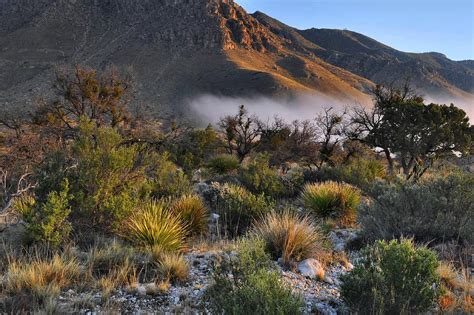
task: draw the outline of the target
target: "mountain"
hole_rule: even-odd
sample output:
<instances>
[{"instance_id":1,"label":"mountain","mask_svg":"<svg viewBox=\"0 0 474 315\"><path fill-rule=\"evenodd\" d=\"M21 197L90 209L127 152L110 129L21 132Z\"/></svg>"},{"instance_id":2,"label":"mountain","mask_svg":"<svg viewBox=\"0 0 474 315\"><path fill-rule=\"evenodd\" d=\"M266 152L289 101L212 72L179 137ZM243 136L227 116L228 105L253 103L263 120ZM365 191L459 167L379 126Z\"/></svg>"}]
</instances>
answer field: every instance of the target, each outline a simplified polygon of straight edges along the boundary
<instances>
[{"instance_id":1,"label":"mountain","mask_svg":"<svg viewBox=\"0 0 474 315\"><path fill-rule=\"evenodd\" d=\"M328 63L340 67L360 76L368 79L375 83L390 83L401 79L408 78L423 93L430 95L442 95L446 97L472 98L474 91L474 61L470 60L464 61L455 61L448 59L445 55L433 52L427 53L408 53L397 50L364 35L347 30L325 29L318 29L298 30L284 24L260 12L256 12L253 16L273 31L300 44ZM311 47L308 42L317 46Z\"/></svg>"},{"instance_id":2,"label":"mountain","mask_svg":"<svg viewBox=\"0 0 474 315\"><path fill-rule=\"evenodd\" d=\"M173 117L191 116L186 102L203 94L246 97L259 95L290 98L301 93L328 96L342 102L367 104L371 101L367 93L374 83L390 77L388 69L396 69L400 75L406 72L405 59L391 56L411 56L385 46L386 52L381 52L376 42L367 38L372 45L359 40L340 42L345 37L337 32L323 36L319 30L299 31L260 13L251 15L231 0L0 0L0 106L18 109L27 108L42 94L48 95L54 68L58 66L80 64L102 69L112 65L122 68L131 68L136 78L137 102L151 105L152 114ZM438 66L443 77L427 87L436 86L441 92L471 95L473 71L468 62L455 62L429 53L423 60L413 55L411 60L419 60L418 72ZM380 66L393 58L401 61L387 68ZM367 64L356 67L357 62L367 60ZM351 56L357 61L351 62Z\"/></svg>"}]
</instances>

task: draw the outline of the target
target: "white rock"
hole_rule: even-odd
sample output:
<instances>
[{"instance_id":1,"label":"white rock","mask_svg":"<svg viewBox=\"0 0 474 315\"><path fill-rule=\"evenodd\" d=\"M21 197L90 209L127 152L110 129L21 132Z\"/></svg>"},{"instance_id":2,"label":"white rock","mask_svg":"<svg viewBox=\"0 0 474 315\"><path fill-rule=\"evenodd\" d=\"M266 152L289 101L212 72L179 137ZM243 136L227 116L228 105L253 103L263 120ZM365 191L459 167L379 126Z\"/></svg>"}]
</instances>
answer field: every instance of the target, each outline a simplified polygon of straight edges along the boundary
<instances>
[{"instance_id":1,"label":"white rock","mask_svg":"<svg viewBox=\"0 0 474 315\"><path fill-rule=\"evenodd\" d=\"M137 294L140 296L145 296L147 295L147 291L145 286L140 285L140 286L137 287Z\"/></svg>"},{"instance_id":2,"label":"white rock","mask_svg":"<svg viewBox=\"0 0 474 315\"><path fill-rule=\"evenodd\" d=\"M319 261L313 258L309 258L299 263L297 267L298 272L303 276L306 277L313 279L317 278L324 274L324 270L322 266Z\"/></svg>"},{"instance_id":3,"label":"white rock","mask_svg":"<svg viewBox=\"0 0 474 315\"><path fill-rule=\"evenodd\" d=\"M215 213L212 213L211 216L211 221L214 222L218 222L218 221L220 217L220 215Z\"/></svg>"}]
</instances>

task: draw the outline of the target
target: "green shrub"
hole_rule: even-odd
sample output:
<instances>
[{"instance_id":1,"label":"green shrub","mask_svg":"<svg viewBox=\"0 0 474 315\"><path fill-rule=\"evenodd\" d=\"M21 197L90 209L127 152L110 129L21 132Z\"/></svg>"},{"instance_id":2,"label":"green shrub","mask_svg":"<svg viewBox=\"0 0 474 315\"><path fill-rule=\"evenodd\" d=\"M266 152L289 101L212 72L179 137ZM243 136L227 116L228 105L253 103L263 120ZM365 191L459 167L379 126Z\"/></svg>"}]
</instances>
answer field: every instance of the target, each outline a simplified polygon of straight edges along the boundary
<instances>
[{"instance_id":1,"label":"green shrub","mask_svg":"<svg viewBox=\"0 0 474 315\"><path fill-rule=\"evenodd\" d=\"M284 263L297 262L307 258L323 256L324 251L323 246L323 237L321 233L308 217L303 217L286 209L283 213L277 213L273 211L260 220L254 223L254 233L266 242L266 247L272 255L274 259L282 258Z\"/></svg>"},{"instance_id":2,"label":"green shrub","mask_svg":"<svg viewBox=\"0 0 474 315\"><path fill-rule=\"evenodd\" d=\"M258 154L254 159L241 169L240 176L242 183L253 193L259 194L263 193L268 196L277 197L285 195L285 188L277 171L269 166L269 160L268 155L262 154Z\"/></svg>"},{"instance_id":3,"label":"green shrub","mask_svg":"<svg viewBox=\"0 0 474 315\"><path fill-rule=\"evenodd\" d=\"M342 277L341 295L346 303L355 311L361 314L393 314L422 313L430 310L440 294L440 281L436 271L438 263L435 253L425 248L416 248L411 240L398 241L394 240L390 242L380 241L362 251L362 257L350 273Z\"/></svg>"},{"instance_id":4,"label":"green shrub","mask_svg":"<svg viewBox=\"0 0 474 315\"><path fill-rule=\"evenodd\" d=\"M199 196L184 196L174 202L171 206L174 213L181 218L187 229L191 235L196 235L203 234L206 230L208 226L209 220L209 213L207 209L202 201Z\"/></svg>"},{"instance_id":5,"label":"green shrub","mask_svg":"<svg viewBox=\"0 0 474 315\"><path fill-rule=\"evenodd\" d=\"M210 124L204 129L192 129L180 130L178 137L171 137L164 142L164 148L171 153L172 159L178 165L182 167L186 174L190 174L194 170L198 169L205 165L205 161L216 155L223 146L223 143L215 129Z\"/></svg>"},{"instance_id":6,"label":"green shrub","mask_svg":"<svg viewBox=\"0 0 474 315\"><path fill-rule=\"evenodd\" d=\"M141 199L143 188L147 181L145 170L147 166L148 156L147 151L138 145L122 145L124 139L114 128L97 127L94 123L83 119L80 124L78 135L71 147L71 151L64 154L56 152L52 153L35 173L39 185L34 192L36 201L41 203L51 191L56 191L65 177L69 183L69 192L72 197L70 202L71 210L71 221L74 225L74 229L80 232L83 227L87 226L88 231L92 227L110 231L116 230Z\"/></svg>"},{"instance_id":7,"label":"green shrub","mask_svg":"<svg viewBox=\"0 0 474 315\"><path fill-rule=\"evenodd\" d=\"M174 214L167 206L164 202L155 202L151 201L141 205L137 210L126 222L125 227L123 232L123 236L138 245L145 247L160 247L163 251L172 252L182 250L185 244L186 227L182 222L179 217Z\"/></svg>"},{"instance_id":8,"label":"green shrub","mask_svg":"<svg viewBox=\"0 0 474 315\"><path fill-rule=\"evenodd\" d=\"M174 164L169 158L169 154L165 153L160 155L155 162L155 171L151 184L151 194L153 198L174 197L180 197L184 195L192 193L192 184L188 177L184 172L184 171Z\"/></svg>"},{"instance_id":9,"label":"green shrub","mask_svg":"<svg viewBox=\"0 0 474 315\"><path fill-rule=\"evenodd\" d=\"M235 156L231 155L227 155L223 154L224 155L219 155L214 157L207 163L207 167L212 175L223 175L234 172L238 170L240 166L239 160Z\"/></svg>"},{"instance_id":10,"label":"green shrub","mask_svg":"<svg viewBox=\"0 0 474 315\"><path fill-rule=\"evenodd\" d=\"M138 203L140 191L146 180L143 166L136 163L142 160L140 146L135 145L129 146L121 146L123 139L116 130L109 128L97 128L93 123L82 123L80 130L80 135L73 148L73 155L78 161L77 167L72 170L71 178L71 186L74 197L75 208L91 223L108 228L116 229L122 220L128 216Z\"/></svg>"},{"instance_id":11,"label":"green shrub","mask_svg":"<svg viewBox=\"0 0 474 315\"><path fill-rule=\"evenodd\" d=\"M62 242L68 238L71 231L71 224L68 220L71 210L69 203L72 198L69 192L69 184L66 179L63 183L61 191L57 192L53 191L49 193L44 201L35 202L37 201L30 197L19 201L14 205L15 209L21 214L26 225L25 238L27 242L42 242L47 243L53 246L58 246Z\"/></svg>"},{"instance_id":12,"label":"green shrub","mask_svg":"<svg viewBox=\"0 0 474 315\"><path fill-rule=\"evenodd\" d=\"M417 183L398 181L392 183L380 182L376 183L370 193L372 200L359 207L359 219L366 237L371 240L380 239L389 239L402 236L413 237L419 241L430 241L445 242L450 240L465 241L470 244L474 244L474 183L474 175L466 173L455 173L445 177L427 178Z\"/></svg>"},{"instance_id":13,"label":"green shrub","mask_svg":"<svg viewBox=\"0 0 474 315\"><path fill-rule=\"evenodd\" d=\"M265 242L257 239L251 239L240 242L236 253L227 253L220 259L215 267L213 275L214 283L206 291L205 298L212 313L221 314L301 314L304 305L300 297L292 294L291 289L282 282L280 274L272 269L273 265L265 251Z\"/></svg>"},{"instance_id":14,"label":"green shrub","mask_svg":"<svg viewBox=\"0 0 474 315\"><path fill-rule=\"evenodd\" d=\"M293 168L281 176L280 179L284 188L281 197L285 197L292 198L296 197L301 191L304 186L304 174L301 168Z\"/></svg>"},{"instance_id":15,"label":"green shrub","mask_svg":"<svg viewBox=\"0 0 474 315\"><path fill-rule=\"evenodd\" d=\"M350 185L344 183L328 182L324 183L316 184L307 184L303 190L300 198L305 207L309 209L319 216L325 218L336 218L346 220L354 220L356 209L360 202L361 197L360 193L357 189Z\"/></svg>"},{"instance_id":16,"label":"green shrub","mask_svg":"<svg viewBox=\"0 0 474 315\"><path fill-rule=\"evenodd\" d=\"M220 224L224 234L232 237L243 234L250 226L254 219L258 218L269 212L273 208L274 204L263 195L254 195L243 187L233 184L224 184L212 183L210 189L206 192L206 196L211 208L220 216Z\"/></svg>"},{"instance_id":17,"label":"green shrub","mask_svg":"<svg viewBox=\"0 0 474 315\"><path fill-rule=\"evenodd\" d=\"M347 164L334 167L324 167L320 170L311 171L307 171L305 175L306 181L313 182L322 182L329 181L344 182L355 186L365 191L369 189L374 182L378 179L382 179L386 177L386 167L381 161L374 159L370 159L356 158L358 159L353 159Z\"/></svg>"}]
</instances>

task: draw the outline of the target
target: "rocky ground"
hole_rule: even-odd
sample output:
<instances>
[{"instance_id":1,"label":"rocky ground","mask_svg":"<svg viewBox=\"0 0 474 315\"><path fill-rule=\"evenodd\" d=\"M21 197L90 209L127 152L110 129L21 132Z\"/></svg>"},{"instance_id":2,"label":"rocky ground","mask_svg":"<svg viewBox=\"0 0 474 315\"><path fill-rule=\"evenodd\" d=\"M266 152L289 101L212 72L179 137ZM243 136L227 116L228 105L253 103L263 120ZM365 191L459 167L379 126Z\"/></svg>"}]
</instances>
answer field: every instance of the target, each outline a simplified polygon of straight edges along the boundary
<instances>
[{"instance_id":1,"label":"rocky ground","mask_svg":"<svg viewBox=\"0 0 474 315\"><path fill-rule=\"evenodd\" d=\"M59 307L64 310L78 311L82 313L95 313L103 311L134 313L182 313L191 314L206 313L206 309L202 302L202 298L206 289L212 283L212 263L221 252L214 250L202 250L194 249L185 255L190 267L188 280L184 283L176 283L165 289L159 287L153 283L138 284L132 288L122 288L106 298L101 291L86 293L80 293L70 290L62 294L59 299ZM305 314L336 314L347 309L340 297L340 276L348 272L352 267L351 263L337 262L323 269L323 277L320 277L319 270L321 266L317 260L311 259L301 262L294 270L289 270L276 263L282 274L282 279L304 298L306 306ZM340 230L331 234L334 247L343 250L345 242L353 237L355 232L351 230Z\"/></svg>"}]
</instances>

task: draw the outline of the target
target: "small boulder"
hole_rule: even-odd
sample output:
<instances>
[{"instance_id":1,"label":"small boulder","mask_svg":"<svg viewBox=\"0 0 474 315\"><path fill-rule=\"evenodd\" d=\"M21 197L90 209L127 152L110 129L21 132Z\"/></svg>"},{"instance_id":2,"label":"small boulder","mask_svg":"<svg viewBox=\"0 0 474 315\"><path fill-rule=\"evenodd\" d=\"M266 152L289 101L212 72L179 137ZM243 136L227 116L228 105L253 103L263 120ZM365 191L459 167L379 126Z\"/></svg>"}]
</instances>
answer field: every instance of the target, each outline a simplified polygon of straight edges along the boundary
<instances>
[{"instance_id":1,"label":"small boulder","mask_svg":"<svg viewBox=\"0 0 474 315\"><path fill-rule=\"evenodd\" d=\"M313 258L309 258L299 263L297 267L298 272L303 276L312 279L320 279L320 280L324 279L325 273L324 269L319 261Z\"/></svg>"}]
</instances>

